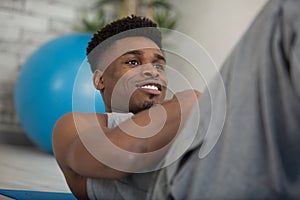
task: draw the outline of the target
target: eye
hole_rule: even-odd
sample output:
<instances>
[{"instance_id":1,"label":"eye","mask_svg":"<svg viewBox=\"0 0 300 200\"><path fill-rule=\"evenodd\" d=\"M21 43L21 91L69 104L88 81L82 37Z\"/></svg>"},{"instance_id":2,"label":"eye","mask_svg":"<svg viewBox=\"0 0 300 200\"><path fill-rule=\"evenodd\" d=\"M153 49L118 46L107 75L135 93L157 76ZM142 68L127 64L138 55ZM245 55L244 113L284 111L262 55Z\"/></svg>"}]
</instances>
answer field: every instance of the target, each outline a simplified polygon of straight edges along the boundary
<instances>
[{"instance_id":1,"label":"eye","mask_svg":"<svg viewBox=\"0 0 300 200\"><path fill-rule=\"evenodd\" d=\"M139 65L139 62L136 60L131 60L124 63L127 64L134 66Z\"/></svg>"},{"instance_id":2,"label":"eye","mask_svg":"<svg viewBox=\"0 0 300 200\"><path fill-rule=\"evenodd\" d=\"M154 63L153 66L155 68L160 71L164 71L164 65L158 63Z\"/></svg>"}]
</instances>

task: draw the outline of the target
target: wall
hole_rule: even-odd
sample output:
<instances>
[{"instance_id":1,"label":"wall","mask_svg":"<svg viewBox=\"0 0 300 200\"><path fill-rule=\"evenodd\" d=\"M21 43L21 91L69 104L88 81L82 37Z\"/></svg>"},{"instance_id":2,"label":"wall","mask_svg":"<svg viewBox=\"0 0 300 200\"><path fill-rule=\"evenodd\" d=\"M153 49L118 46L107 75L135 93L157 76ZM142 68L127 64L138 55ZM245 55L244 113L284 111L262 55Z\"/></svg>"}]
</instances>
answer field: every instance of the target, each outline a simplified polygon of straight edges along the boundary
<instances>
[{"instance_id":1,"label":"wall","mask_svg":"<svg viewBox=\"0 0 300 200\"><path fill-rule=\"evenodd\" d=\"M224 1L216 0L189 0L184 3L180 0L174 0L174 4L178 5L177 8L179 9L180 15L178 30L190 36L203 46L209 53L212 57L216 64L220 67L234 46L257 14L266 3L268 0L228 0Z\"/></svg>"},{"instance_id":2,"label":"wall","mask_svg":"<svg viewBox=\"0 0 300 200\"><path fill-rule=\"evenodd\" d=\"M171 67L170 69L177 71L182 75L191 83L192 87L202 91L207 88L207 85L216 74L235 45L252 22L258 13L265 4L267 0L228 0L224 1L216 0L191 0L187 1L183 4L181 0L175 0L174 3L179 12L179 22L176 30L181 33L175 32L164 37L166 39L167 57L168 63ZM180 77L175 78L173 73L173 77L169 77L169 82L173 82L178 85L178 81L174 80Z\"/></svg>"},{"instance_id":3,"label":"wall","mask_svg":"<svg viewBox=\"0 0 300 200\"><path fill-rule=\"evenodd\" d=\"M17 77L19 70L26 59L38 46L55 37L72 31L72 27L78 18L79 18L78 11L82 6L84 4L88 4L91 0L81 1L83 0L0 0L0 25L1 29L0 34L0 113L0 131L19 131L21 130L16 116L14 111L13 98L14 83Z\"/></svg>"},{"instance_id":4,"label":"wall","mask_svg":"<svg viewBox=\"0 0 300 200\"><path fill-rule=\"evenodd\" d=\"M78 18L78 10L83 5L90 5L93 0L0 0L0 7L0 89L0 131L21 131L21 128L16 117L13 104L13 95L14 83L22 64L31 53L41 44L61 34L72 32L71 28ZM188 0L183 2L182 0L172 0L175 6L179 10L180 16L177 30L193 38L207 50L219 68L233 47L247 28L257 13L267 0L228 0L224 1L216 0ZM189 48L178 41L174 41L184 48ZM211 70L207 68L202 70Z\"/></svg>"}]
</instances>

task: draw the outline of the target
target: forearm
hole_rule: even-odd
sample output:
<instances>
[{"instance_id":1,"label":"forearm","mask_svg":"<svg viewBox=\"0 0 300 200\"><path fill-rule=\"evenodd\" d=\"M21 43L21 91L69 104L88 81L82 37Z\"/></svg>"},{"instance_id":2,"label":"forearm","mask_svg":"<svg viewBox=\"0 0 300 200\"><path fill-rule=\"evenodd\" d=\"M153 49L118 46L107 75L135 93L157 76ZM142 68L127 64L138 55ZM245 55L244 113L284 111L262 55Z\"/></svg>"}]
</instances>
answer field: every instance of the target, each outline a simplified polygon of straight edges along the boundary
<instances>
[{"instance_id":1,"label":"forearm","mask_svg":"<svg viewBox=\"0 0 300 200\"><path fill-rule=\"evenodd\" d=\"M194 96L179 102L179 101L173 99L162 104L139 113L132 117L132 121L128 120L123 123L116 129L114 129L109 137L112 142L117 146L128 151L128 156L130 155L132 164L132 170L141 171L148 169L155 169L165 155L176 136L183 127L197 100L197 96L193 94ZM139 153L137 155L129 152ZM126 163L126 159L124 159L124 163ZM166 120L162 120L163 117ZM134 135L134 137L129 135Z\"/></svg>"},{"instance_id":2,"label":"forearm","mask_svg":"<svg viewBox=\"0 0 300 200\"><path fill-rule=\"evenodd\" d=\"M112 134L108 136L112 142L121 148L132 152L143 153L151 152L160 149L171 142L173 140L177 133L179 133L195 104L197 100L197 95L192 91L189 93L181 93L172 99L164 102L163 104L152 107L139 113L132 117L132 120L128 120L119 125L117 129L112 130ZM188 94L186 96L182 94Z\"/></svg>"},{"instance_id":3,"label":"forearm","mask_svg":"<svg viewBox=\"0 0 300 200\"><path fill-rule=\"evenodd\" d=\"M131 151L141 153L145 153L154 151L160 149L166 145L175 137L178 132L182 117L181 113L180 106L177 101L170 100L161 105L158 105L139 113L132 117L132 121L127 121L120 126L121 128L124 126L131 127L126 129L128 133L129 132L135 132L136 138L134 142L137 149L131 149ZM126 143L121 143L121 145L125 145L124 148L129 147L131 142Z\"/></svg>"}]
</instances>

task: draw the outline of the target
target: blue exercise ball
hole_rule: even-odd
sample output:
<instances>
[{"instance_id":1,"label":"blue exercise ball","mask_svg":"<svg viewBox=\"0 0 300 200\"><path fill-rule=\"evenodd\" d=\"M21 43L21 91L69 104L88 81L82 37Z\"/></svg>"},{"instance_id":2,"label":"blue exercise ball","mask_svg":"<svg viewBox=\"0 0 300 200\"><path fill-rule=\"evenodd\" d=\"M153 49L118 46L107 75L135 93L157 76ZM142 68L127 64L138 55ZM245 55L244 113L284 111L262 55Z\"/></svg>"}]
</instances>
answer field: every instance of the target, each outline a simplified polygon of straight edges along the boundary
<instances>
[{"instance_id":1,"label":"blue exercise ball","mask_svg":"<svg viewBox=\"0 0 300 200\"><path fill-rule=\"evenodd\" d=\"M98 91L94 88L92 80L92 73L86 59L86 47L92 36L89 34L74 33L61 36L46 43L39 48L27 59L22 68L16 81L15 90L15 106L17 115L22 126L30 140L39 147L47 152L52 153L52 130L57 120L64 114L70 112L105 112L105 108L101 96ZM74 101L77 104L74 106Z\"/></svg>"}]
</instances>

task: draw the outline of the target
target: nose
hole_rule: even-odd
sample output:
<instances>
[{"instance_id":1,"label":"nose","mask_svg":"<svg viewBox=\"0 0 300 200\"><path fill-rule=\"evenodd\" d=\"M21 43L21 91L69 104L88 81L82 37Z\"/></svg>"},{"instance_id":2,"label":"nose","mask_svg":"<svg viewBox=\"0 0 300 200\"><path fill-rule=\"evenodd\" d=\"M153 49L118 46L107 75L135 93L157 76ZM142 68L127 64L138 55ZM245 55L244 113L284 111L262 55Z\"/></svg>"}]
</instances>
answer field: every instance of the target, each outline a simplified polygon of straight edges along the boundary
<instances>
[{"instance_id":1,"label":"nose","mask_svg":"<svg viewBox=\"0 0 300 200\"><path fill-rule=\"evenodd\" d=\"M152 63L145 65L143 69L143 75L147 78L155 78L159 76L159 72L154 68Z\"/></svg>"}]
</instances>

